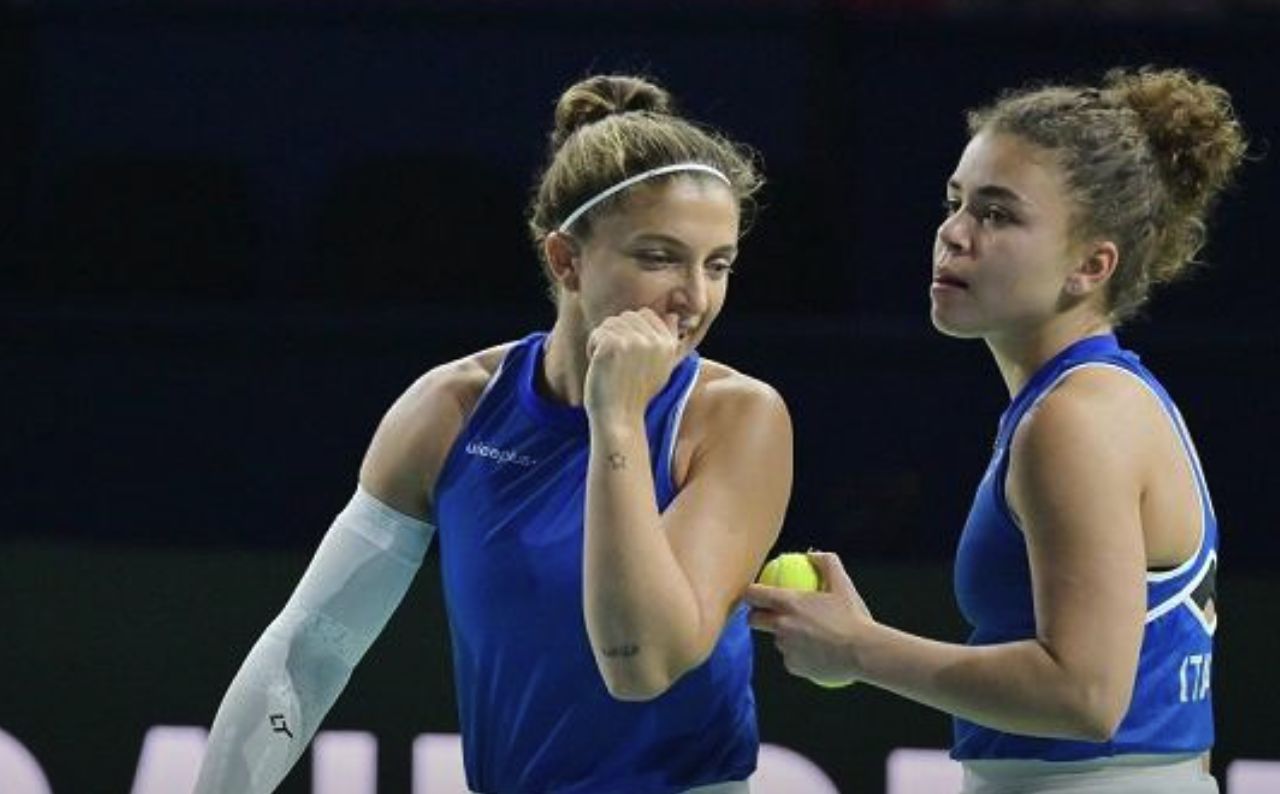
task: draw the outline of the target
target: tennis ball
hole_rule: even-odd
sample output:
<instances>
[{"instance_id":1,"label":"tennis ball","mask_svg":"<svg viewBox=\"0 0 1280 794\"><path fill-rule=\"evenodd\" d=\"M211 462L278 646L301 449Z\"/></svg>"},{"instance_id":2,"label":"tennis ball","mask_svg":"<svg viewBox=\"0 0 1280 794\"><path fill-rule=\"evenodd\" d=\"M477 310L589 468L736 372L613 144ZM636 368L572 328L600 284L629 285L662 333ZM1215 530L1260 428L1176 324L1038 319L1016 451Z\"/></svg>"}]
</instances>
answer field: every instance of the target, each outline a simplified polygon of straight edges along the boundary
<instances>
[{"instance_id":1,"label":"tennis ball","mask_svg":"<svg viewBox=\"0 0 1280 794\"><path fill-rule=\"evenodd\" d=\"M806 554L793 552L780 554L768 562L761 571L757 580L758 584L803 591L817 591L821 589L821 578ZM809 678L814 683L825 688L841 688L854 682L827 682Z\"/></svg>"},{"instance_id":2,"label":"tennis ball","mask_svg":"<svg viewBox=\"0 0 1280 794\"><path fill-rule=\"evenodd\" d=\"M816 591L820 589L821 583L818 573L806 555L802 553L783 553L770 560L761 571L757 580L760 584L789 589L807 591Z\"/></svg>"}]
</instances>

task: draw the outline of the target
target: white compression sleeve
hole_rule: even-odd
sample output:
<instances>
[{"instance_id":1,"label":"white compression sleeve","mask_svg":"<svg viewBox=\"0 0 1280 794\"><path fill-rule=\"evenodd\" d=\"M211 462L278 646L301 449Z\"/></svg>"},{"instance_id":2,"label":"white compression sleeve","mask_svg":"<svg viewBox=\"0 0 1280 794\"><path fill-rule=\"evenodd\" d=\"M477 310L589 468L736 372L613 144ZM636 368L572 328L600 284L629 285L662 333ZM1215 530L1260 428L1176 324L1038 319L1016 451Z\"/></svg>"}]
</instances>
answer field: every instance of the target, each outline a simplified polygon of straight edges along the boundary
<instances>
[{"instance_id":1,"label":"white compression sleeve","mask_svg":"<svg viewBox=\"0 0 1280 794\"><path fill-rule=\"evenodd\" d=\"M263 633L238 671L216 714L194 794L266 794L275 788L304 751L319 724L344 687L352 671L397 608L421 564L435 528L429 524L397 512L359 488L334 521L284 609Z\"/></svg>"}]
</instances>

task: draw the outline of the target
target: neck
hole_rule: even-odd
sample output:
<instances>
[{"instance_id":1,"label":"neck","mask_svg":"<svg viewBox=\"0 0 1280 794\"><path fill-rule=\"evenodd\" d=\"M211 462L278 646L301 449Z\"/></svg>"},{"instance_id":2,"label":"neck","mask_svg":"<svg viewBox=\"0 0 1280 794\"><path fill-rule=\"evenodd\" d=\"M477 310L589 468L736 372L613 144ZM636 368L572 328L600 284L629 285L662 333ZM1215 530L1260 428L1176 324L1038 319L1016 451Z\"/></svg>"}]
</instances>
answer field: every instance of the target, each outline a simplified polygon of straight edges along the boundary
<instances>
[{"instance_id":1,"label":"neck","mask_svg":"<svg viewBox=\"0 0 1280 794\"><path fill-rule=\"evenodd\" d=\"M538 375L538 382L547 397L561 403L576 406L583 405L585 377L589 363L586 352L586 337L581 316L562 310L557 313L557 320L550 333L541 371Z\"/></svg>"},{"instance_id":2,"label":"neck","mask_svg":"<svg viewBox=\"0 0 1280 794\"><path fill-rule=\"evenodd\" d=\"M1038 369L1063 350L1081 339L1112 332L1112 326L1108 318L1095 316L1066 315L1044 325L1030 329L1022 329L998 335L990 335L985 338L1011 398L1017 395Z\"/></svg>"}]
</instances>

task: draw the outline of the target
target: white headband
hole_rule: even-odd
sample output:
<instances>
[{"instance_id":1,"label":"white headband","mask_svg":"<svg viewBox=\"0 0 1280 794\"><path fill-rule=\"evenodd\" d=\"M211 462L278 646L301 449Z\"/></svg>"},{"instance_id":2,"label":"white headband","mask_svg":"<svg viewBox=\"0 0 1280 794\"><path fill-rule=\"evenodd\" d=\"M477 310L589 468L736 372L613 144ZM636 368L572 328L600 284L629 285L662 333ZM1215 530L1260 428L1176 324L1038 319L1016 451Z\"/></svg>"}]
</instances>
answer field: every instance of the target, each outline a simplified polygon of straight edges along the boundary
<instances>
[{"instance_id":1,"label":"white headband","mask_svg":"<svg viewBox=\"0 0 1280 794\"><path fill-rule=\"evenodd\" d=\"M655 168L630 177L602 191L582 204L565 218L556 230L565 234L573 223L596 205L623 190L639 182L653 177L676 172L694 171L706 173L715 176L727 185L732 186L730 179L717 168L692 161Z\"/></svg>"}]
</instances>

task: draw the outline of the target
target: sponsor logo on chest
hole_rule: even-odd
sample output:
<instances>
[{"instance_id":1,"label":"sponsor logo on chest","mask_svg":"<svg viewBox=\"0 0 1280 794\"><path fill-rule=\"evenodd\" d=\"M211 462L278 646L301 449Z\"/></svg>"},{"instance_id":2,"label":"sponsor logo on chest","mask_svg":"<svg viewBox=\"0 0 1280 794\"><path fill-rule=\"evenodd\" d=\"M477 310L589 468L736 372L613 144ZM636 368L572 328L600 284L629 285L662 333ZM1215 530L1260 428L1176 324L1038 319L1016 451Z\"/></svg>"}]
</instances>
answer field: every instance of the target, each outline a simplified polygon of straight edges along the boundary
<instances>
[{"instance_id":1,"label":"sponsor logo on chest","mask_svg":"<svg viewBox=\"0 0 1280 794\"><path fill-rule=\"evenodd\" d=\"M465 447L465 454L489 460L501 466L509 464L527 468L537 465L537 459L513 449L506 449L478 440L472 440Z\"/></svg>"}]
</instances>

